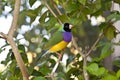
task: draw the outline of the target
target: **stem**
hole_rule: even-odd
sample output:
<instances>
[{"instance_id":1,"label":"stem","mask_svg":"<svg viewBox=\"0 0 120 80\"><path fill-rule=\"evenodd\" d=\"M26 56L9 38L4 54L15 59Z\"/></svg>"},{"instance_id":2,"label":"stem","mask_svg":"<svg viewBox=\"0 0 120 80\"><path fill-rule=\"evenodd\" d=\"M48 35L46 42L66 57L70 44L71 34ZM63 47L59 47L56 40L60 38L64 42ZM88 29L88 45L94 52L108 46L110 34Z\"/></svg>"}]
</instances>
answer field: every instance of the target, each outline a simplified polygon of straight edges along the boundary
<instances>
[{"instance_id":1,"label":"stem","mask_svg":"<svg viewBox=\"0 0 120 80\"><path fill-rule=\"evenodd\" d=\"M51 79L54 80L56 80L54 78L54 74L58 67L60 63L60 59L61 60L63 56L63 52L62 51L60 55L59 53L59 57L53 69L52 70L51 74L50 75Z\"/></svg>"},{"instance_id":2,"label":"stem","mask_svg":"<svg viewBox=\"0 0 120 80\"><path fill-rule=\"evenodd\" d=\"M87 57L84 57L83 60L83 75L85 80L89 80L89 76L85 68L87 65Z\"/></svg>"},{"instance_id":3,"label":"stem","mask_svg":"<svg viewBox=\"0 0 120 80\"><path fill-rule=\"evenodd\" d=\"M89 56L89 55L95 47L101 38L103 34L104 33L100 33L99 36L89 51L85 54L82 53L79 48L74 38L74 36L72 39L74 47L78 50L80 54L83 58L83 75L85 80L89 80L89 76L85 68L87 65L87 56Z\"/></svg>"},{"instance_id":4,"label":"stem","mask_svg":"<svg viewBox=\"0 0 120 80\"><path fill-rule=\"evenodd\" d=\"M95 42L92 46L91 49L87 52L85 56L88 57L86 56L90 56L89 55L95 47L101 38L103 34L104 33L100 33L99 36Z\"/></svg>"},{"instance_id":5,"label":"stem","mask_svg":"<svg viewBox=\"0 0 120 80\"><path fill-rule=\"evenodd\" d=\"M62 15L61 11L59 10L56 4L53 0L51 0L52 3L54 7L60 16L61 15Z\"/></svg>"},{"instance_id":6,"label":"stem","mask_svg":"<svg viewBox=\"0 0 120 80\"><path fill-rule=\"evenodd\" d=\"M19 66L23 76L23 80L28 80L28 76L29 78L27 70L22 59L17 47L15 42L14 41L11 37L8 37L8 40L12 48L14 55Z\"/></svg>"},{"instance_id":7,"label":"stem","mask_svg":"<svg viewBox=\"0 0 120 80\"><path fill-rule=\"evenodd\" d=\"M85 56L81 51L78 46L76 42L74 37L72 37L73 46L78 50L79 54L83 57Z\"/></svg>"},{"instance_id":8,"label":"stem","mask_svg":"<svg viewBox=\"0 0 120 80\"><path fill-rule=\"evenodd\" d=\"M53 15L53 16L57 18L59 23L62 24L61 20L60 20L51 8L45 0L45 4L48 9Z\"/></svg>"},{"instance_id":9,"label":"stem","mask_svg":"<svg viewBox=\"0 0 120 80\"><path fill-rule=\"evenodd\" d=\"M53 75L57 69L59 65L61 58L62 60L63 52L61 52L61 54L59 56L58 60L53 69L51 73L51 75Z\"/></svg>"}]
</instances>

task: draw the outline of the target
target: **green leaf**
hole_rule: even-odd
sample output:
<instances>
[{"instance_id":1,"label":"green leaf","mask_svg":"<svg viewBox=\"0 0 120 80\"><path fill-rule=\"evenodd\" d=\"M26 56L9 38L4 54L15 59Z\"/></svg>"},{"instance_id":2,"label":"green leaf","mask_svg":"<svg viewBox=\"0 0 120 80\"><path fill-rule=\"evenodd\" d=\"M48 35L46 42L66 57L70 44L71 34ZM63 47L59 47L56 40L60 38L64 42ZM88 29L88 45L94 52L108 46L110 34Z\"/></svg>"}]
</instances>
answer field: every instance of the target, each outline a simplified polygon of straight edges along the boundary
<instances>
[{"instance_id":1,"label":"green leaf","mask_svg":"<svg viewBox=\"0 0 120 80\"><path fill-rule=\"evenodd\" d=\"M88 71L89 72L94 75L96 75L96 74L99 68L98 65L99 64L93 63L86 67L86 68Z\"/></svg>"},{"instance_id":2,"label":"green leaf","mask_svg":"<svg viewBox=\"0 0 120 80\"><path fill-rule=\"evenodd\" d=\"M45 78L40 76L33 79L34 80L48 80Z\"/></svg>"},{"instance_id":3,"label":"green leaf","mask_svg":"<svg viewBox=\"0 0 120 80\"><path fill-rule=\"evenodd\" d=\"M102 23L99 25L100 32L101 31L102 31L106 28L107 28L109 24L106 22Z\"/></svg>"},{"instance_id":4,"label":"green leaf","mask_svg":"<svg viewBox=\"0 0 120 80\"><path fill-rule=\"evenodd\" d=\"M101 60L99 57L94 57L92 61L95 62L93 61L98 62Z\"/></svg>"},{"instance_id":5,"label":"green leaf","mask_svg":"<svg viewBox=\"0 0 120 80\"><path fill-rule=\"evenodd\" d=\"M26 10L26 15L30 17L31 20L30 21L31 24L36 18L37 14L34 10L28 10L27 12Z\"/></svg>"},{"instance_id":6,"label":"green leaf","mask_svg":"<svg viewBox=\"0 0 120 80\"><path fill-rule=\"evenodd\" d=\"M26 53L24 45L18 45L18 48L23 60L25 60L23 61L27 63L28 62Z\"/></svg>"},{"instance_id":7,"label":"green leaf","mask_svg":"<svg viewBox=\"0 0 120 80\"><path fill-rule=\"evenodd\" d=\"M70 20L68 16L64 14L62 16L61 14L58 18L64 23L65 22L70 22Z\"/></svg>"},{"instance_id":8,"label":"green leaf","mask_svg":"<svg viewBox=\"0 0 120 80\"><path fill-rule=\"evenodd\" d=\"M18 80L18 77L14 76L12 76L8 78L10 79L8 80Z\"/></svg>"},{"instance_id":9,"label":"green leaf","mask_svg":"<svg viewBox=\"0 0 120 80\"><path fill-rule=\"evenodd\" d=\"M50 19L45 23L45 26L50 26L46 28L48 29L49 27L49 29L54 28L55 24L56 22L57 24L57 18L56 18L52 16L48 18Z\"/></svg>"},{"instance_id":10,"label":"green leaf","mask_svg":"<svg viewBox=\"0 0 120 80\"><path fill-rule=\"evenodd\" d=\"M42 8L43 10L44 5L41 5L34 10L34 11L37 15L38 14L42 13Z\"/></svg>"},{"instance_id":11,"label":"green leaf","mask_svg":"<svg viewBox=\"0 0 120 80\"><path fill-rule=\"evenodd\" d=\"M32 73L31 75L36 76L44 76L41 72L34 70L32 71L31 69ZM30 70L29 69L29 71L30 71Z\"/></svg>"},{"instance_id":12,"label":"green leaf","mask_svg":"<svg viewBox=\"0 0 120 80\"><path fill-rule=\"evenodd\" d=\"M112 5L112 1L110 0L98 0L96 1L100 1L101 7L102 7L101 11L105 11L110 10Z\"/></svg>"},{"instance_id":13,"label":"green leaf","mask_svg":"<svg viewBox=\"0 0 120 80\"><path fill-rule=\"evenodd\" d=\"M19 52L21 53L25 53L25 49L24 45L18 45Z\"/></svg>"},{"instance_id":14,"label":"green leaf","mask_svg":"<svg viewBox=\"0 0 120 80\"><path fill-rule=\"evenodd\" d=\"M101 76L107 73L107 71L104 67L100 67L100 69L97 63L93 63L91 64L85 68L89 71L88 72L96 76Z\"/></svg>"},{"instance_id":15,"label":"green leaf","mask_svg":"<svg viewBox=\"0 0 120 80\"><path fill-rule=\"evenodd\" d=\"M42 25L44 25L45 21L45 20L47 17L48 11L47 11L43 13L40 18L39 21L41 24Z\"/></svg>"},{"instance_id":16,"label":"green leaf","mask_svg":"<svg viewBox=\"0 0 120 80\"><path fill-rule=\"evenodd\" d=\"M105 76L102 80L119 80L116 76L109 74Z\"/></svg>"},{"instance_id":17,"label":"green leaf","mask_svg":"<svg viewBox=\"0 0 120 80\"><path fill-rule=\"evenodd\" d=\"M103 48L101 52L100 59L102 59L111 54L112 53L114 52L112 51L115 51L110 49L112 45L111 43L106 43Z\"/></svg>"},{"instance_id":18,"label":"green leaf","mask_svg":"<svg viewBox=\"0 0 120 80\"><path fill-rule=\"evenodd\" d=\"M98 72L98 76L100 76L106 74L107 74L107 70L103 67L102 67L100 68L99 68Z\"/></svg>"},{"instance_id":19,"label":"green leaf","mask_svg":"<svg viewBox=\"0 0 120 80\"><path fill-rule=\"evenodd\" d=\"M84 5L86 4L86 0L78 0L79 2L80 3Z\"/></svg>"},{"instance_id":20,"label":"green leaf","mask_svg":"<svg viewBox=\"0 0 120 80\"><path fill-rule=\"evenodd\" d=\"M116 74L117 78L120 78L120 70L118 70Z\"/></svg>"},{"instance_id":21,"label":"green leaf","mask_svg":"<svg viewBox=\"0 0 120 80\"><path fill-rule=\"evenodd\" d=\"M6 48L0 48L0 54L3 50L4 52Z\"/></svg>"},{"instance_id":22,"label":"green leaf","mask_svg":"<svg viewBox=\"0 0 120 80\"><path fill-rule=\"evenodd\" d=\"M69 13L73 11L79 10L80 9L79 4L75 3L72 3L72 1L67 1L69 2L65 3L65 8L66 12L70 12Z\"/></svg>"},{"instance_id":23,"label":"green leaf","mask_svg":"<svg viewBox=\"0 0 120 80\"><path fill-rule=\"evenodd\" d=\"M66 76L63 72L59 72L57 76L57 80L67 80Z\"/></svg>"},{"instance_id":24,"label":"green leaf","mask_svg":"<svg viewBox=\"0 0 120 80\"><path fill-rule=\"evenodd\" d=\"M83 76L82 75L78 75L78 80L84 80Z\"/></svg>"},{"instance_id":25,"label":"green leaf","mask_svg":"<svg viewBox=\"0 0 120 80\"><path fill-rule=\"evenodd\" d=\"M120 67L120 60L115 60L114 62L113 60L113 65L118 66L116 67Z\"/></svg>"},{"instance_id":26,"label":"green leaf","mask_svg":"<svg viewBox=\"0 0 120 80\"><path fill-rule=\"evenodd\" d=\"M19 25L20 26L24 24L25 24L26 14L25 16L26 11L21 11L19 15L18 23Z\"/></svg>"},{"instance_id":27,"label":"green leaf","mask_svg":"<svg viewBox=\"0 0 120 80\"><path fill-rule=\"evenodd\" d=\"M115 12L113 13L106 18L109 20L116 21L120 20L120 14L117 12Z\"/></svg>"},{"instance_id":28,"label":"green leaf","mask_svg":"<svg viewBox=\"0 0 120 80\"><path fill-rule=\"evenodd\" d=\"M120 0L114 0L114 2L118 3L119 4L120 4Z\"/></svg>"},{"instance_id":29,"label":"green leaf","mask_svg":"<svg viewBox=\"0 0 120 80\"><path fill-rule=\"evenodd\" d=\"M76 74L80 75L79 74L79 69L75 67L76 68L70 68L68 72L67 71L67 75Z\"/></svg>"},{"instance_id":30,"label":"green leaf","mask_svg":"<svg viewBox=\"0 0 120 80\"><path fill-rule=\"evenodd\" d=\"M29 3L32 8L32 5L37 1L35 0L29 0Z\"/></svg>"},{"instance_id":31,"label":"green leaf","mask_svg":"<svg viewBox=\"0 0 120 80\"><path fill-rule=\"evenodd\" d=\"M78 24L82 24L82 20L83 22L82 18L71 17L70 19L70 23L77 25Z\"/></svg>"},{"instance_id":32,"label":"green leaf","mask_svg":"<svg viewBox=\"0 0 120 80\"><path fill-rule=\"evenodd\" d=\"M39 71L44 75L48 75L46 74L50 73L50 69L44 66L45 67L41 67Z\"/></svg>"},{"instance_id":33,"label":"green leaf","mask_svg":"<svg viewBox=\"0 0 120 80\"><path fill-rule=\"evenodd\" d=\"M105 28L103 32L105 36L108 40L111 40L116 37L116 33L117 35L115 27L111 25L112 26L107 26L109 27Z\"/></svg>"}]
</instances>

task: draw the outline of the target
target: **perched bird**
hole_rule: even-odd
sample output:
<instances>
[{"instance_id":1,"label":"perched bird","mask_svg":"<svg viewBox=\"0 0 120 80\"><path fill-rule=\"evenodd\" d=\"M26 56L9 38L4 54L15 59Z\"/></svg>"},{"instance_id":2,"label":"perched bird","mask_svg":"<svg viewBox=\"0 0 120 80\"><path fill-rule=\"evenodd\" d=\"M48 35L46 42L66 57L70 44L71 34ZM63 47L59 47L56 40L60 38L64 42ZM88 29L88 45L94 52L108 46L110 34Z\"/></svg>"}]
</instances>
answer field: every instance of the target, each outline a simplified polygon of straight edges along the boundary
<instances>
[{"instance_id":1,"label":"perched bird","mask_svg":"<svg viewBox=\"0 0 120 80\"><path fill-rule=\"evenodd\" d=\"M58 29L60 30L53 34L53 35L48 42L48 43L45 44L45 48L49 49L45 52L46 53L40 54L43 56L47 54L47 53L51 53L55 52L60 51L66 48L69 43L72 39L72 35L71 30L73 26L68 23L64 23L62 27L60 28L62 29Z\"/></svg>"}]
</instances>

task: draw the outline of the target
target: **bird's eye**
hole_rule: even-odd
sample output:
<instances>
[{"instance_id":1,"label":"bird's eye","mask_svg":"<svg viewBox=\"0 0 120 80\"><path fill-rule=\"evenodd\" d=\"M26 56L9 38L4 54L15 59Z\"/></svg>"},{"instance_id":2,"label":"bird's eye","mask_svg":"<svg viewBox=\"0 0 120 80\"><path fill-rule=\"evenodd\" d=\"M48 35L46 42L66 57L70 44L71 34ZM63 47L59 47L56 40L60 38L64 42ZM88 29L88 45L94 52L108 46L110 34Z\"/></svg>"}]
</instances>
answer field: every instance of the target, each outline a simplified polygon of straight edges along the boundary
<instances>
[{"instance_id":1,"label":"bird's eye","mask_svg":"<svg viewBox=\"0 0 120 80\"><path fill-rule=\"evenodd\" d=\"M66 32L70 32L71 30L69 26L69 23L65 23L63 28Z\"/></svg>"},{"instance_id":2,"label":"bird's eye","mask_svg":"<svg viewBox=\"0 0 120 80\"><path fill-rule=\"evenodd\" d=\"M69 23L65 23L64 26L65 28L69 28Z\"/></svg>"},{"instance_id":3,"label":"bird's eye","mask_svg":"<svg viewBox=\"0 0 120 80\"><path fill-rule=\"evenodd\" d=\"M67 26L66 24L65 28L69 28L68 24Z\"/></svg>"}]
</instances>

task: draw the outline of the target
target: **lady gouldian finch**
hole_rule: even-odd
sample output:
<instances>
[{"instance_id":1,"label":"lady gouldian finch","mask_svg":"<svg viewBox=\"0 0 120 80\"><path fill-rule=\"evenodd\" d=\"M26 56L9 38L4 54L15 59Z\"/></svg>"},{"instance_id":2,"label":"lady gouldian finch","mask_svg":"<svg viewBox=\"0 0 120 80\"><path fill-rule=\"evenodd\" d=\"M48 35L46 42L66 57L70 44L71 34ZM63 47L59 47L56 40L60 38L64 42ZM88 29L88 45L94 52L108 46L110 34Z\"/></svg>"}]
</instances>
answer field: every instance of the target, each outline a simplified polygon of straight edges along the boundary
<instances>
[{"instance_id":1,"label":"lady gouldian finch","mask_svg":"<svg viewBox=\"0 0 120 80\"><path fill-rule=\"evenodd\" d=\"M48 52L47 50L42 56L46 55L47 53L51 53L55 52L60 51L66 48L69 43L69 41L70 43L72 39L72 35L71 30L73 26L68 23L64 23L62 27L61 28L63 29L61 29L55 33L53 35L50 39L46 45L45 43L45 48L48 48Z\"/></svg>"}]
</instances>

